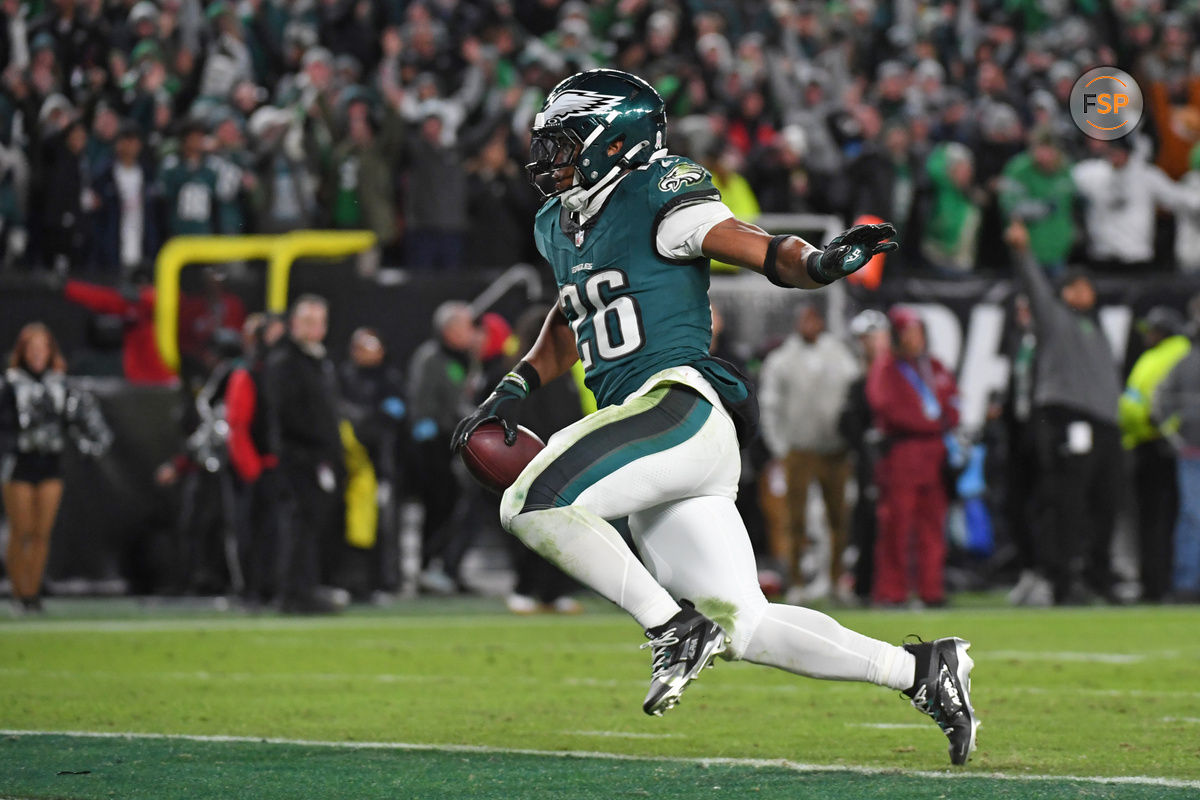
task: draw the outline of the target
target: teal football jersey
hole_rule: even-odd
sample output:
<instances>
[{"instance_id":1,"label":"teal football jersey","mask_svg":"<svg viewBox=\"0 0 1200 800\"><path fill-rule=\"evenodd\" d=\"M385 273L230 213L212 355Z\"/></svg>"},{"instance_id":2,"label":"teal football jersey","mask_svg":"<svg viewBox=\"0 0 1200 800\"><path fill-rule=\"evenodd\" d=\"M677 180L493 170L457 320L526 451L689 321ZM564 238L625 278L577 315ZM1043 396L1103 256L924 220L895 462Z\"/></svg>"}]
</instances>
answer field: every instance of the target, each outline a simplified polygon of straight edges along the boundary
<instances>
[{"instance_id":1,"label":"teal football jersey","mask_svg":"<svg viewBox=\"0 0 1200 800\"><path fill-rule=\"evenodd\" d=\"M620 403L654 373L666 368L694 364L708 359L711 336L708 258L680 261L661 257L654 246L658 225L668 212L681 206L721 198L707 171L690 160L669 155L628 173L613 190L602 209L582 226L575 225L557 197L544 204L536 217L535 234L536 246L552 267L559 290L559 304L574 333L588 388L593 392L600 407Z\"/></svg>"}]
</instances>

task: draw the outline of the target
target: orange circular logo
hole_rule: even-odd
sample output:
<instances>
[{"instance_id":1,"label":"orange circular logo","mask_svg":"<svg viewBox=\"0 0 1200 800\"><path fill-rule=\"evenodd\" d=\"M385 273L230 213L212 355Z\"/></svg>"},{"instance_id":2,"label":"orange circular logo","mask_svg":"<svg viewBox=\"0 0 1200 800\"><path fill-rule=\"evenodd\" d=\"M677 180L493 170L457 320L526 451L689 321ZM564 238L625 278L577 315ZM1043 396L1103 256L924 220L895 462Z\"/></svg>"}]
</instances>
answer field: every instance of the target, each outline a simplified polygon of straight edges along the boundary
<instances>
[{"instance_id":1,"label":"orange circular logo","mask_svg":"<svg viewBox=\"0 0 1200 800\"><path fill-rule=\"evenodd\" d=\"M1098 67L1088 71L1075 82L1069 99L1071 116L1077 127L1091 138L1108 141L1121 138L1132 132L1140 122L1143 112L1143 95L1136 81L1128 73L1114 67Z\"/></svg>"}]
</instances>

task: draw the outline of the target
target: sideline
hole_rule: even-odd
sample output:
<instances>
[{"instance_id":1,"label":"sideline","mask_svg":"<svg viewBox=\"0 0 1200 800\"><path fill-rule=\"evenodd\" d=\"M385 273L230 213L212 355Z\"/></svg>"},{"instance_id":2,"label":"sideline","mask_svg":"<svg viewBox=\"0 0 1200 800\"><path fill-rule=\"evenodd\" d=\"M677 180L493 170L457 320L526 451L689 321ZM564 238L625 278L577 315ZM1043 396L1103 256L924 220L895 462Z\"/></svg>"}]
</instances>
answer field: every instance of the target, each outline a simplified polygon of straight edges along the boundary
<instances>
[{"instance_id":1,"label":"sideline","mask_svg":"<svg viewBox=\"0 0 1200 800\"><path fill-rule=\"evenodd\" d=\"M554 758L597 759L636 762L696 764L702 766L740 766L754 768L779 768L801 773L837 772L861 775L896 775L921 778L982 779L1021 782L1051 782L1058 781L1078 783L1157 786L1167 788L1200 789L1200 781L1139 776L1015 775L993 772L974 772L967 770L930 771L858 766L810 764L783 759L701 758L655 756L640 756L592 751L563 751L497 747L476 745L426 744L395 742L345 742L302 740L268 737L72 731L49 731L0 729L0 736L63 736L76 738L166 740L213 743L260 744L346 749L359 749L534 756Z\"/></svg>"}]
</instances>

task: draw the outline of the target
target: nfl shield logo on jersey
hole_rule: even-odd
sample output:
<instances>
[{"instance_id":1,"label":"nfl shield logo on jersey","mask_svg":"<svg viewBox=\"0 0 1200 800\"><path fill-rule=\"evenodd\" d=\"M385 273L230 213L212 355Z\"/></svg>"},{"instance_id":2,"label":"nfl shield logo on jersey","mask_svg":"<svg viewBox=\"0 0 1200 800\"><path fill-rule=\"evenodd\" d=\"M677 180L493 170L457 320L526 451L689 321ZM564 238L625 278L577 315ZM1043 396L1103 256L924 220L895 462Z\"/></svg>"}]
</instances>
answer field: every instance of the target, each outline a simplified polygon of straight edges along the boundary
<instances>
[{"instance_id":1,"label":"nfl shield logo on jersey","mask_svg":"<svg viewBox=\"0 0 1200 800\"><path fill-rule=\"evenodd\" d=\"M585 230L581 229L574 233L574 243L577 248L581 248L585 237Z\"/></svg>"}]
</instances>

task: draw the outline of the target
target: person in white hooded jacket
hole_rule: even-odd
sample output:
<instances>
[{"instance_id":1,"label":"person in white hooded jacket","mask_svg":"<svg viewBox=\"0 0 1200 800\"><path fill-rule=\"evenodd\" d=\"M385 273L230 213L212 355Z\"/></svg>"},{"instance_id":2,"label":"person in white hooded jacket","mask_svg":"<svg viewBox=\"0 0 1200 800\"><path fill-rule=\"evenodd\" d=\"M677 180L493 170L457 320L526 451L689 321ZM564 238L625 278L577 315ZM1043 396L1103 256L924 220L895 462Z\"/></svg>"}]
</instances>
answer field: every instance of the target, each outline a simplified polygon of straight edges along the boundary
<instances>
[{"instance_id":1,"label":"person in white hooded jacket","mask_svg":"<svg viewBox=\"0 0 1200 800\"><path fill-rule=\"evenodd\" d=\"M809 486L815 479L822 493L830 531L830 570L828 588L836 587L841 574L841 558L847 542L848 510L844 493L851 469L848 447L838 431L838 421L845 406L848 388L861 373L860 366L845 343L825 330L825 319L816 305L806 302L797 309L795 331L765 359L760 376L760 397L762 436L773 456L783 461L786 475L789 537L777 537L771 544L773 555L788 567L793 594L801 595L803 580L799 563L808 543L806 512ZM827 591L825 581L818 578L806 592L821 594Z\"/></svg>"}]
</instances>

